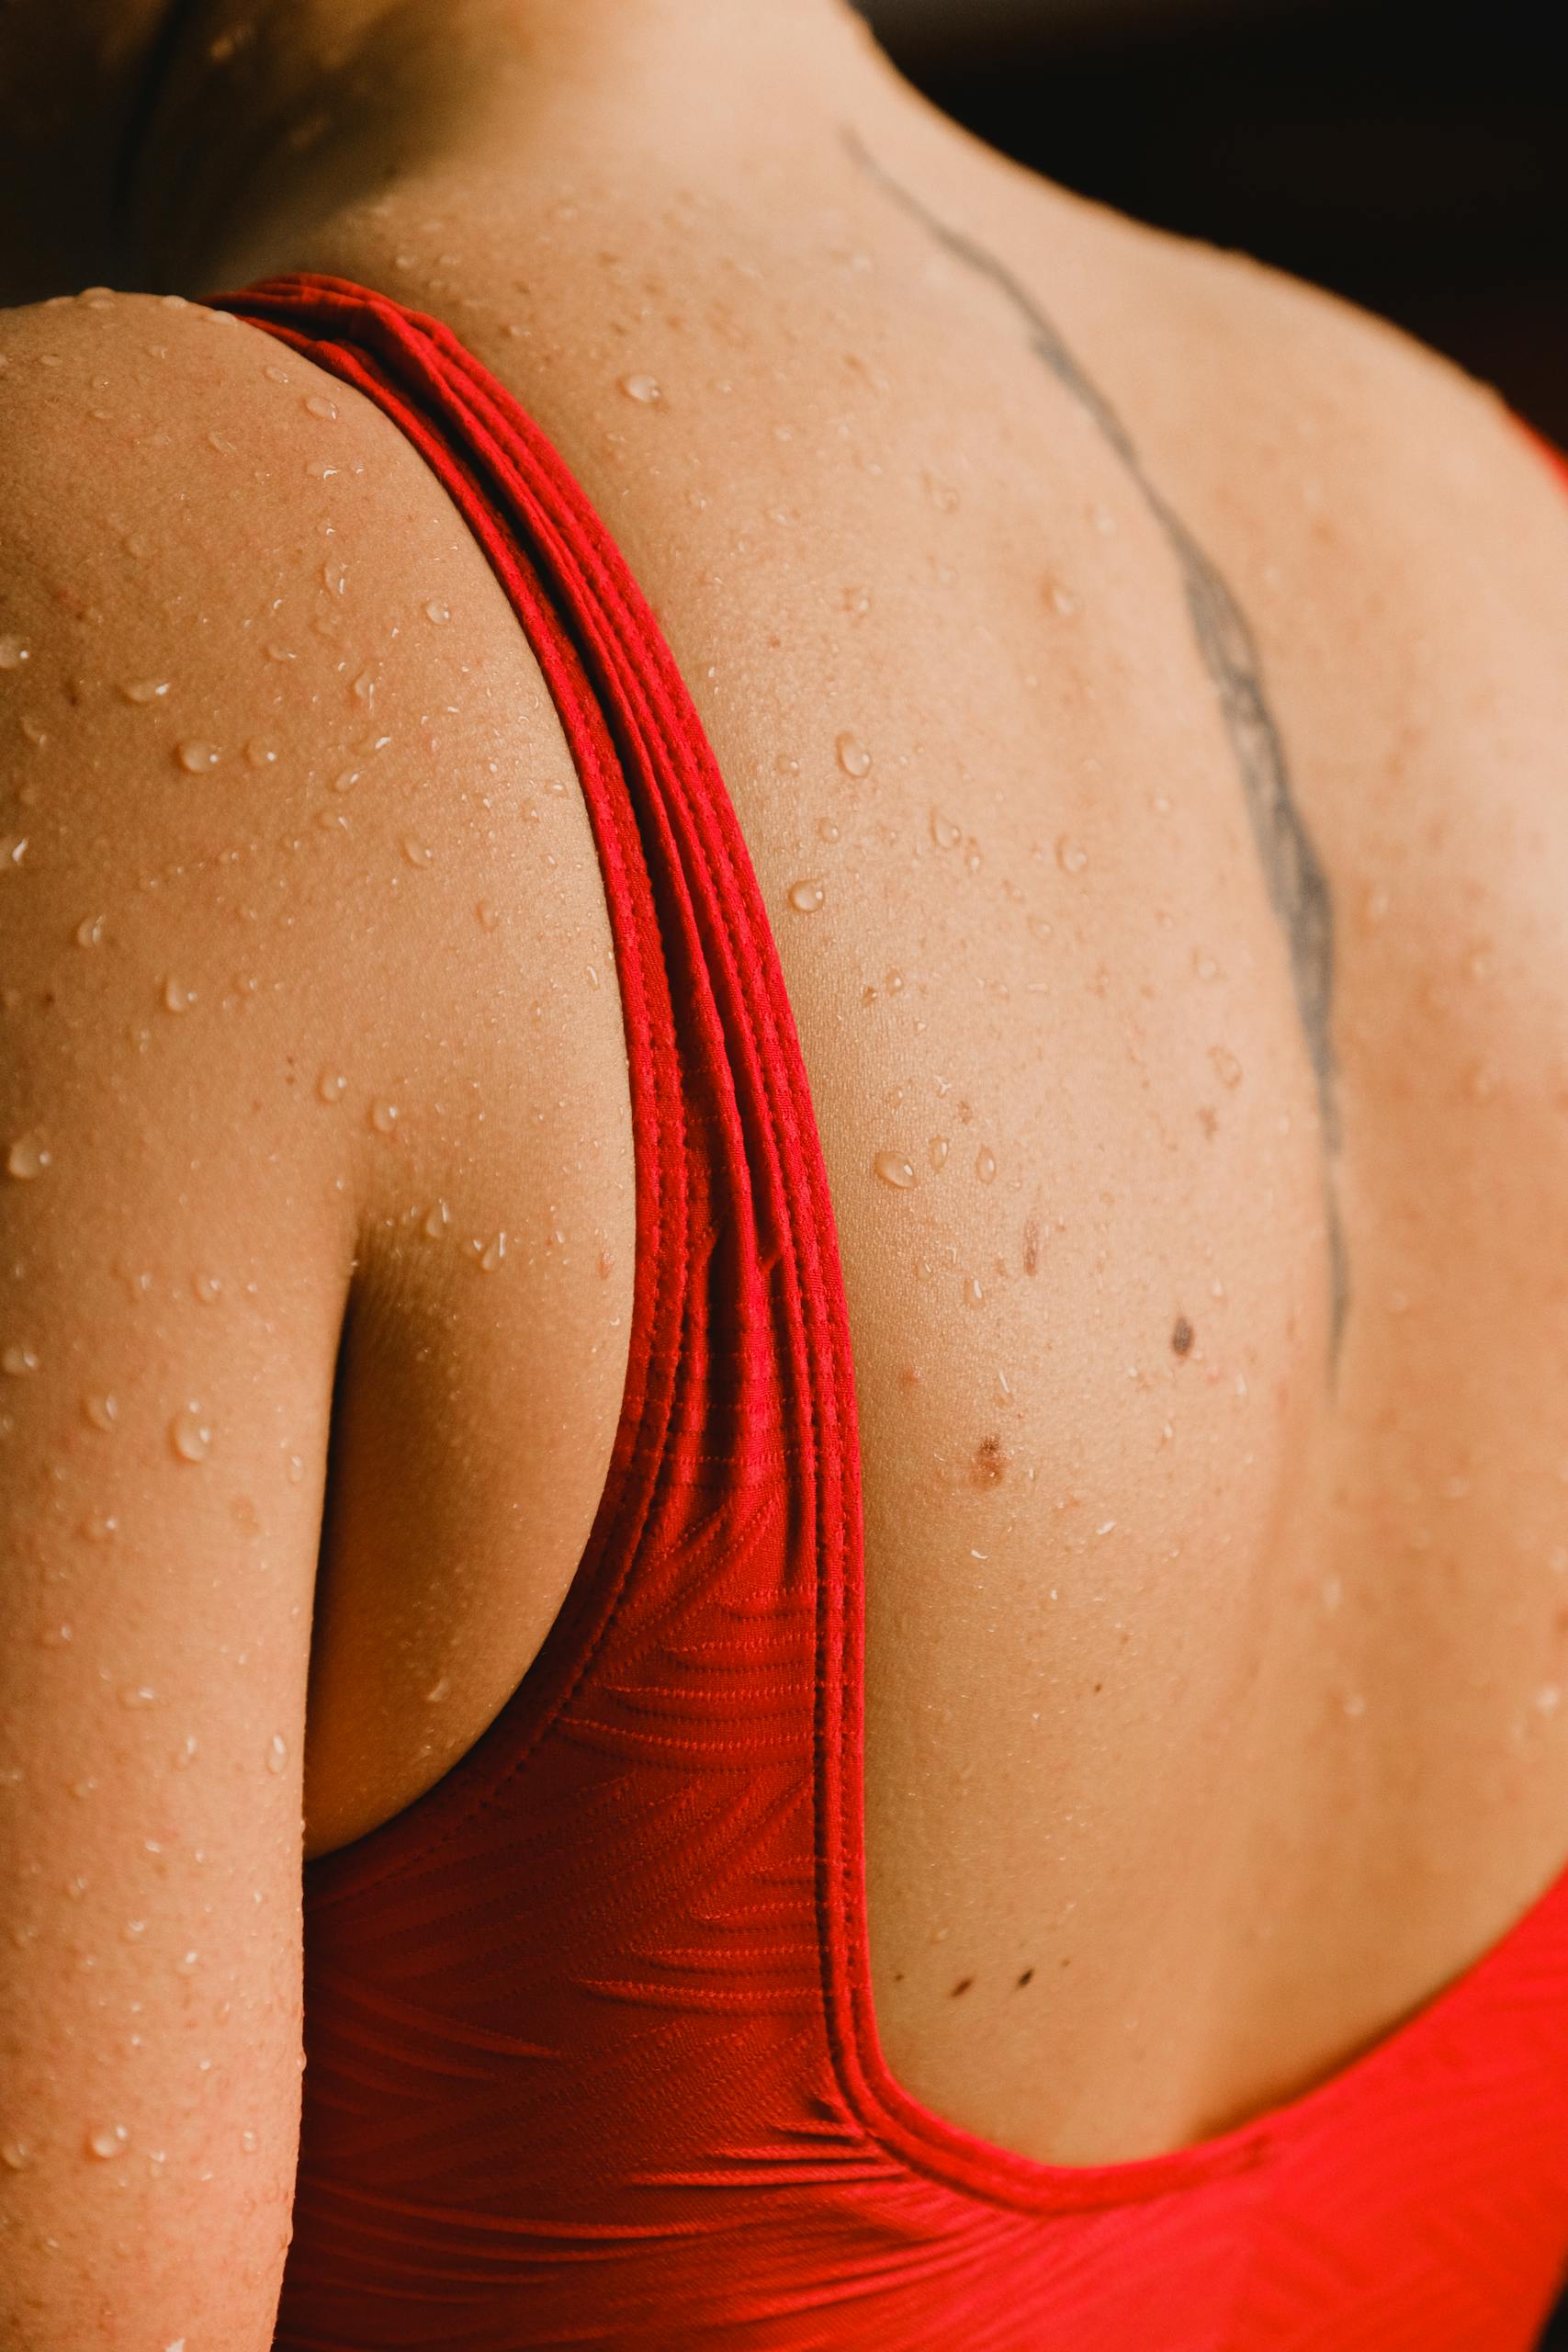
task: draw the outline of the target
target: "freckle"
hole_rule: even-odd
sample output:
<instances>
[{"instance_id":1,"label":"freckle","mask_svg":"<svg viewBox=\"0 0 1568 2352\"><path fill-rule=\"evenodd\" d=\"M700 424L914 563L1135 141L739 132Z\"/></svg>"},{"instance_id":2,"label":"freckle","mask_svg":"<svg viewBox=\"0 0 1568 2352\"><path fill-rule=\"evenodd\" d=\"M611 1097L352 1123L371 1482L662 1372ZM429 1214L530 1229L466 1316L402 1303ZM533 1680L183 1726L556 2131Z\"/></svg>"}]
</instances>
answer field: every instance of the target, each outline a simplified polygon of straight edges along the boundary
<instances>
[{"instance_id":1,"label":"freckle","mask_svg":"<svg viewBox=\"0 0 1568 2352\"><path fill-rule=\"evenodd\" d=\"M1001 1482L1005 1475L1008 1459L997 1436L989 1435L981 1440L976 1450L972 1466L972 1476L975 1484L983 1487L994 1487Z\"/></svg>"},{"instance_id":2,"label":"freckle","mask_svg":"<svg viewBox=\"0 0 1568 2352\"><path fill-rule=\"evenodd\" d=\"M1185 1316L1178 1317L1171 1336L1171 1347L1179 1356L1183 1356L1189 1352L1193 1343L1194 1335L1192 1327Z\"/></svg>"},{"instance_id":3,"label":"freckle","mask_svg":"<svg viewBox=\"0 0 1568 2352\"><path fill-rule=\"evenodd\" d=\"M1032 1981L1034 1972L1032 1967L1025 1970L1017 1979L1017 1988L1021 1988L1025 1986Z\"/></svg>"},{"instance_id":4,"label":"freckle","mask_svg":"<svg viewBox=\"0 0 1568 2352\"><path fill-rule=\"evenodd\" d=\"M957 1997L970 1989L975 1980L971 1975L960 1980L953 1988L952 1997Z\"/></svg>"},{"instance_id":5,"label":"freckle","mask_svg":"<svg viewBox=\"0 0 1568 2352\"><path fill-rule=\"evenodd\" d=\"M1025 1224L1023 1242L1023 1265L1026 1274L1032 1276L1037 1273L1039 1260L1039 1227L1037 1219L1031 1217Z\"/></svg>"}]
</instances>

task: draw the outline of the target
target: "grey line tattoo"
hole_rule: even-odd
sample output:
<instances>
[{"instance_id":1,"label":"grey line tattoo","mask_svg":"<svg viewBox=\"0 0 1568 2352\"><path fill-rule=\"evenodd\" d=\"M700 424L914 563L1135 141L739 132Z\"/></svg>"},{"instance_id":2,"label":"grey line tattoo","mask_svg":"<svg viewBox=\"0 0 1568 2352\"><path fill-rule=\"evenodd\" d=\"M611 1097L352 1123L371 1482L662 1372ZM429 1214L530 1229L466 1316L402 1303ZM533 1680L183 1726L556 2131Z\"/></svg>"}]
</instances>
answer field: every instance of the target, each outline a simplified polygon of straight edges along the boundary
<instances>
[{"instance_id":1,"label":"grey line tattoo","mask_svg":"<svg viewBox=\"0 0 1568 2352\"><path fill-rule=\"evenodd\" d=\"M1083 407L1124 466L1176 554L1197 646L1215 689L1242 780L1247 810L1273 908L1288 942L1296 1001L1314 1074L1325 1151L1339 1151L1341 1130L1332 1046L1333 916L1325 874L1292 797L1284 746L1264 691L1261 658L1247 619L1221 573L1146 474L1136 447L1113 406L1085 372L1052 322L1010 269L974 241L933 214L875 161L852 127L842 130L845 146L858 167L966 266L994 285L1027 326L1031 348ZM1348 1253L1338 1205L1325 1162L1325 1175L1331 1279L1330 1363L1336 1369L1348 1301Z\"/></svg>"}]
</instances>

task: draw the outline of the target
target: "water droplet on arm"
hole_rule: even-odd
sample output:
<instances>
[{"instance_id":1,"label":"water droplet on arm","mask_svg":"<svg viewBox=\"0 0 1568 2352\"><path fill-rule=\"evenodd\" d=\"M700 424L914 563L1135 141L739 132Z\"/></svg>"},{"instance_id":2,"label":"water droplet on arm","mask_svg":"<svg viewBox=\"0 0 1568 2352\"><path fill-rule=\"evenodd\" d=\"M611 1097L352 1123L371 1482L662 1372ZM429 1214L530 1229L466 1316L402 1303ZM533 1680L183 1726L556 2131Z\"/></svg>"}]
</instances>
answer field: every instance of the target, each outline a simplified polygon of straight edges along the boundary
<instances>
[{"instance_id":1,"label":"water droplet on arm","mask_svg":"<svg viewBox=\"0 0 1568 2352\"><path fill-rule=\"evenodd\" d=\"M942 850L956 847L962 838L962 827L934 809L931 813L931 832L934 844Z\"/></svg>"},{"instance_id":2,"label":"water droplet on arm","mask_svg":"<svg viewBox=\"0 0 1568 2352\"><path fill-rule=\"evenodd\" d=\"M24 1376L37 1370L41 1361L36 1351L27 1343L9 1343L0 1353L0 1368L9 1376Z\"/></svg>"},{"instance_id":3,"label":"water droplet on arm","mask_svg":"<svg viewBox=\"0 0 1568 2352\"><path fill-rule=\"evenodd\" d=\"M637 372L621 377L618 387L626 396L640 404L654 404L662 401L662 390L658 379L649 373Z\"/></svg>"},{"instance_id":4,"label":"water droplet on arm","mask_svg":"<svg viewBox=\"0 0 1568 2352\"><path fill-rule=\"evenodd\" d=\"M867 775L872 763L872 754L852 733L845 731L836 737L836 752L839 763L845 773L856 779Z\"/></svg>"},{"instance_id":5,"label":"water droplet on arm","mask_svg":"<svg viewBox=\"0 0 1568 2352\"><path fill-rule=\"evenodd\" d=\"M795 910L806 913L818 910L824 903L825 892L820 881L801 879L792 885L788 892L788 902Z\"/></svg>"},{"instance_id":6,"label":"water droplet on arm","mask_svg":"<svg viewBox=\"0 0 1568 2352\"><path fill-rule=\"evenodd\" d=\"M19 865L28 845L28 836L5 835L0 837L0 873L13 871Z\"/></svg>"},{"instance_id":7,"label":"water droplet on arm","mask_svg":"<svg viewBox=\"0 0 1568 2352\"><path fill-rule=\"evenodd\" d=\"M170 682L148 678L132 680L122 684L119 688L122 698L131 705L147 706L169 694Z\"/></svg>"},{"instance_id":8,"label":"water droplet on arm","mask_svg":"<svg viewBox=\"0 0 1568 2352\"><path fill-rule=\"evenodd\" d=\"M30 648L17 635L10 633L0 634L0 671L10 672L19 670L30 658Z\"/></svg>"},{"instance_id":9,"label":"water droplet on arm","mask_svg":"<svg viewBox=\"0 0 1568 2352\"><path fill-rule=\"evenodd\" d=\"M181 741L175 748L175 755L181 767L189 773L197 774L209 771L219 763L221 755L218 748L209 742L197 739L192 739Z\"/></svg>"},{"instance_id":10,"label":"water droplet on arm","mask_svg":"<svg viewBox=\"0 0 1568 2352\"><path fill-rule=\"evenodd\" d=\"M51 1163L52 1156L42 1141L40 1134L36 1131L29 1131L13 1141L7 1152L6 1168L8 1175L21 1181L30 1181L41 1174Z\"/></svg>"}]
</instances>

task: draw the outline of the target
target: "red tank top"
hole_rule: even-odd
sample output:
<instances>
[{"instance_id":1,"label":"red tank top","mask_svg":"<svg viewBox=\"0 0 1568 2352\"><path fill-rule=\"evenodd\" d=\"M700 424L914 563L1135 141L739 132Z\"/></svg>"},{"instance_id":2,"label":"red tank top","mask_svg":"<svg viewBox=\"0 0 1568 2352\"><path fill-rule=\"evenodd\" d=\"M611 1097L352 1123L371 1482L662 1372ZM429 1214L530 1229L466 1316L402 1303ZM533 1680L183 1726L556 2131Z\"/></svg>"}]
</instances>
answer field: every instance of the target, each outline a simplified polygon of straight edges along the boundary
<instances>
[{"instance_id":1,"label":"red tank top","mask_svg":"<svg viewBox=\"0 0 1568 2352\"><path fill-rule=\"evenodd\" d=\"M1053 2166L988 2145L903 2092L882 2063L871 2007L862 1851L862 1533L854 1389L833 1216L802 1057L764 906L724 783L660 629L602 522L538 428L441 322L340 279L293 276L217 300L368 395L414 443L481 544L545 673L581 775L613 922L635 1122L637 1257L627 1380L607 1485L575 1582L535 1665L479 1744L425 1795L380 1828L306 1867L303 2133L276 2352L1527 2352L1568 2257L1568 1871L1489 1953L1372 2050L1302 2098L1180 2153L1106 2165Z\"/></svg>"}]
</instances>

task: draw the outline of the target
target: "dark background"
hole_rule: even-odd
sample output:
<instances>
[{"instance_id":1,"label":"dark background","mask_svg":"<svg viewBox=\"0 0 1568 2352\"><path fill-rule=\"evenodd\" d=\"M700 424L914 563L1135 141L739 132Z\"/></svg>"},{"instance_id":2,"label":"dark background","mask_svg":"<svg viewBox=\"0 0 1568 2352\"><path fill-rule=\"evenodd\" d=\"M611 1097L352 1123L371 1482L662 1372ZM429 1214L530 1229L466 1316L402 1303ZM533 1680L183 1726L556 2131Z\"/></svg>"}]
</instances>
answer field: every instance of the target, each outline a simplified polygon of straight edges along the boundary
<instances>
[{"instance_id":1,"label":"dark background","mask_svg":"<svg viewBox=\"0 0 1568 2352\"><path fill-rule=\"evenodd\" d=\"M862 0L881 43L903 73L939 106L990 143L1063 185L1160 226L1246 252L1336 291L1400 323L1496 387L1520 413L1568 448L1568 96L1562 0L1471 0L1423 7L1395 0ZM1568 2352L1567 2295L1539 2352Z\"/></svg>"},{"instance_id":2,"label":"dark background","mask_svg":"<svg viewBox=\"0 0 1568 2352\"><path fill-rule=\"evenodd\" d=\"M1065 186L1164 227L1245 251L1342 294L1404 325L1491 383L1540 430L1568 446L1568 49L1562 0L1466 0L1422 7L1399 0L862 0L883 47L917 87L987 141Z\"/></svg>"}]
</instances>

